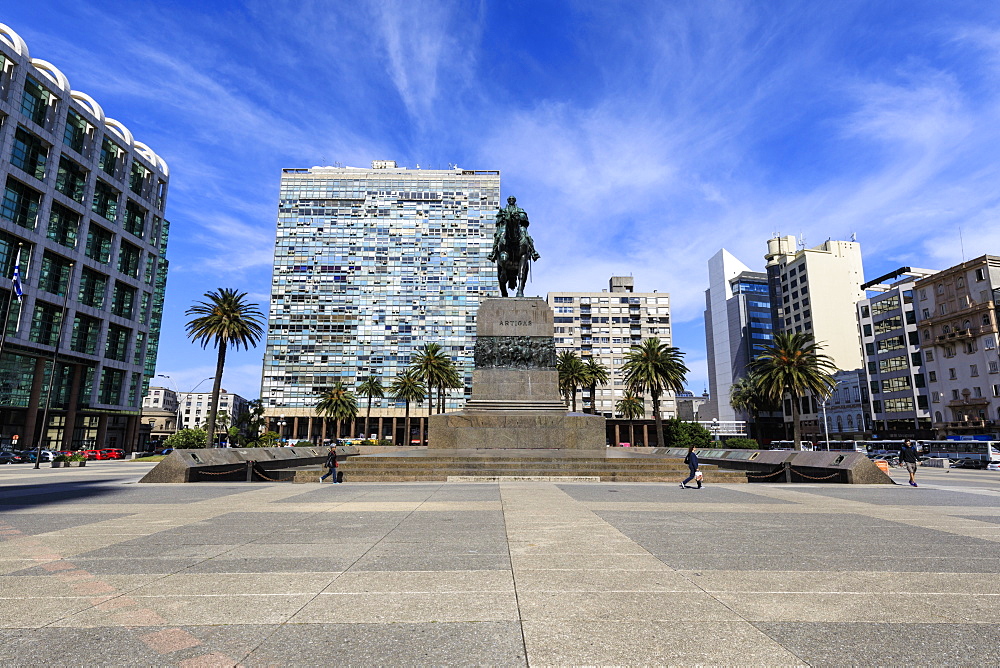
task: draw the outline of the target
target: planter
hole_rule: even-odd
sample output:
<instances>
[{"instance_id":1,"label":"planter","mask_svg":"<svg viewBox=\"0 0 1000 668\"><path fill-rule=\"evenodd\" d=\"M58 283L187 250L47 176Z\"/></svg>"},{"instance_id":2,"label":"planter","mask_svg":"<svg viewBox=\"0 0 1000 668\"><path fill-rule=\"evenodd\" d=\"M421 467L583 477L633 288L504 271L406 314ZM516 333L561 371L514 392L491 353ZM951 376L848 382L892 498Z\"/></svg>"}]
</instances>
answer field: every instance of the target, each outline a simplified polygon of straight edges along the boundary
<instances>
[{"instance_id":1,"label":"planter","mask_svg":"<svg viewBox=\"0 0 1000 668\"><path fill-rule=\"evenodd\" d=\"M69 467L70 466L75 466L82 467L86 465L87 461L83 460L84 461L77 461L65 462L65 465Z\"/></svg>"},{"instance_id":2,"label":"planter","mask_svg":"<svg viewBox=\"0 0 1000 668\"><path fill-rule=\"evenodd\" d=\"M64 466L64 464L68 465L68 462L62 462L55 461L51 462L51 467L54 468L60 468Z\"/></svg>"}]
</instances>

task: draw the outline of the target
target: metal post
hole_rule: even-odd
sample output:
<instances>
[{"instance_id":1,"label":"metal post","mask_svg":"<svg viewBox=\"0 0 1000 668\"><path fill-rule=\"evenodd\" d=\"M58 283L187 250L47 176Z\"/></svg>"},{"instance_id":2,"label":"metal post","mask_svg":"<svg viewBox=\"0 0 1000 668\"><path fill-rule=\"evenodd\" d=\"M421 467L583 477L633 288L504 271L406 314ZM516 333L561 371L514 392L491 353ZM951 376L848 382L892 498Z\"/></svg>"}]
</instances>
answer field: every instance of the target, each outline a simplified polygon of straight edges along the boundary
<instances>
[{"instance_id":1,"label":"metal post","mask_svg":"<svg viewBox=\"0 0 1000 668\"><path fill-rule=\"evenodd\" d=\"M827 413L826 409L827 397L822 400L823 417L824 423L824 437L826 441L827 449L828 451L830 447L829 442Z\"/></svg>"},{"instance_id":2,"label":"metal post","mask_svg":"<svg viewBox=\"0 0 1000 668\"><path fill-rule=\"evenodd\" d=\"M62 333L66 318L68 307L68 300L72 284L72 274L75 263L69 263L66 286L61 315L57 336L52 357L52 366L46 394L41 430L36 450L36 456L35 469L40 469L42 446L47 435L48 420L51 403L51 395L57 370L57 361L61 340Z\"/></svg>"},{"instance_id":3,"label":"metal post","mask_svg":"<svg viewBox=\"0 0 1000 668\"><path fill-rule=\"evenodd\" d=\"M246 482L253 482L253 470L254 460L246 460Z\"/></svg>"},{"instance_id":4,"label":"metal post","mask_svg":"<svg viewBox=\"0 0 1000 668\"><path fill-rule=\"evenodd\" d=\"M788 461L782 463L784 471L785 483L792 483L792 474L791 465Z\"/></svg>"}]
</instances>

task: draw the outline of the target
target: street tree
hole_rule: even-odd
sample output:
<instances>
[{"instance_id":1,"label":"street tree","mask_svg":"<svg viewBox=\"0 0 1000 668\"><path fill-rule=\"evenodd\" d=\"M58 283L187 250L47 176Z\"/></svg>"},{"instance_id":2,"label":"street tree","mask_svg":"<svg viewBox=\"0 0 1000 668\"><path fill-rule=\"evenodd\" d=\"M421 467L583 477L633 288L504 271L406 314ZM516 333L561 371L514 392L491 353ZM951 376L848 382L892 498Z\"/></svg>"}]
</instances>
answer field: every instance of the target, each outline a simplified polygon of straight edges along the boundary
<instances>
[{"instance_id":1,"label":"street tree","mask_svg":"<svg viewBox=\"0 0 1000 668\"><path fill-rule=\"evenodd\" d=\"M632 347L626 355L626 361L623 367L625 373L624 380L626 388L635 394L642 395L649 393L652 403L658 446L663 447L664 437L662 418L660 410L660 398L664 392L682 391L689 370L683 362L684 353L677 348L663 343L656 337L651 337Z\"/></svg>"}]
</instances>

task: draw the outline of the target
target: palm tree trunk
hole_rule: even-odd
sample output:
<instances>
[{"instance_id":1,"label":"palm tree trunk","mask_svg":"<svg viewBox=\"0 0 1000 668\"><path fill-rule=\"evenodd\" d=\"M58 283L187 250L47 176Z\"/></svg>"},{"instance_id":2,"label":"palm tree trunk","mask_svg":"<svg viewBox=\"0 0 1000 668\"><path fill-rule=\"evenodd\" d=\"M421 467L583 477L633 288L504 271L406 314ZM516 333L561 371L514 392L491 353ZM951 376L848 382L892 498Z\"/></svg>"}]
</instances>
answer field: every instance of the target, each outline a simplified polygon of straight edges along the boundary
<instances>
[{"instance_id":1,"label":"palm tree trunk","mask_svg":"<svg viewBox=\"0 0 1000 668\"><path fill-rule=\"evenodd\" d=\"M793 430L793 449L797 451L801 450L800 437L799 397L793 392L791 398Z\"/></svg>"},{"instance_id":2,"label":"palm tree trunk","mask_svg":"<svg viewBox=\"0 0 1000 668\"><path fill-rule=\"evenodd\" d=\"M577 408L576 387L572 388L572 412L575 413L577 412Z\"/></svg>"},{"instance_id":3,"label":"palm tree trunk","mask_svg":"<svg viewBox=\"0 0 1000 668\"><path fill-rule=\"evenodd\" d=\"M428 381L428 392L427 396L428 404L428 415L429 417L432 413L434 405L433 398L433 385ZM409 440L409 435L407 435L407 439Z\"/></svg>"},{"instance_id":4,"label":"palm tree trunk","mask_svg":"<svg viewBox=\"0 0 1000 668\"><path fill-rule=\"evenodd\" d=\"M409 445L410 435L410 417L409 413L410 403L408 399L405 403L404 433L402 445Z\"/></svg>"},{"instance_id":5,"label":"palm tree trunk","mask_svg":"<svg viewBox=\"0 0 1000 668\"><path fill-rule=\"evenodd\" d=\"M206 448L212 448L214 439L215 423L218 410L218 404L227 349L226 341L222 340L219 344L219 350L217 360L217 364L210 402L206 443Z\"/></svg>"},{"instance_id":6,"label":"palm tree trunk","mask_svg":"<svg viewBox=\"0 0 1000 668\"><path fill-rule=\"evenodd\" d=\"M662 421L659 408L659 392L654 391L652 393L652 400L655 424L655 428L657 437L657 447L667 447L664 443L664 437Z\"/></svg>"}]
</instances>

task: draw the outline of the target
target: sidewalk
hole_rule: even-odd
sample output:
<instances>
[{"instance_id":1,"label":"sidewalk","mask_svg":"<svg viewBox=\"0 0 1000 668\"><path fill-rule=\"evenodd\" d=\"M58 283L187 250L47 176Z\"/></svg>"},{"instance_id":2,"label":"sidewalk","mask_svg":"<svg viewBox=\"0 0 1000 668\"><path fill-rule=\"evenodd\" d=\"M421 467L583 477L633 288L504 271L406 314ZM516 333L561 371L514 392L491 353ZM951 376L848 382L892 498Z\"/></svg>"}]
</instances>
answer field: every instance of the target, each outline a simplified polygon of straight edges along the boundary
<instances>
[{"instance_id":1,"label":"sidewalk","mask_svg":"<svg viewBox=\"0 0 1000 668\"><path fill-rule=\"evenodd\" d=\"M102 462L78 471L0 467L0 641L6 663L44 665L326 665L779 664L1000 663L996 627L1000 588L1000 473L936 470L917 473L920 486L712 485L685 491L672 484L570 483L241 484L135 485L149 465Z\"/></svg>"}]
</instances>

